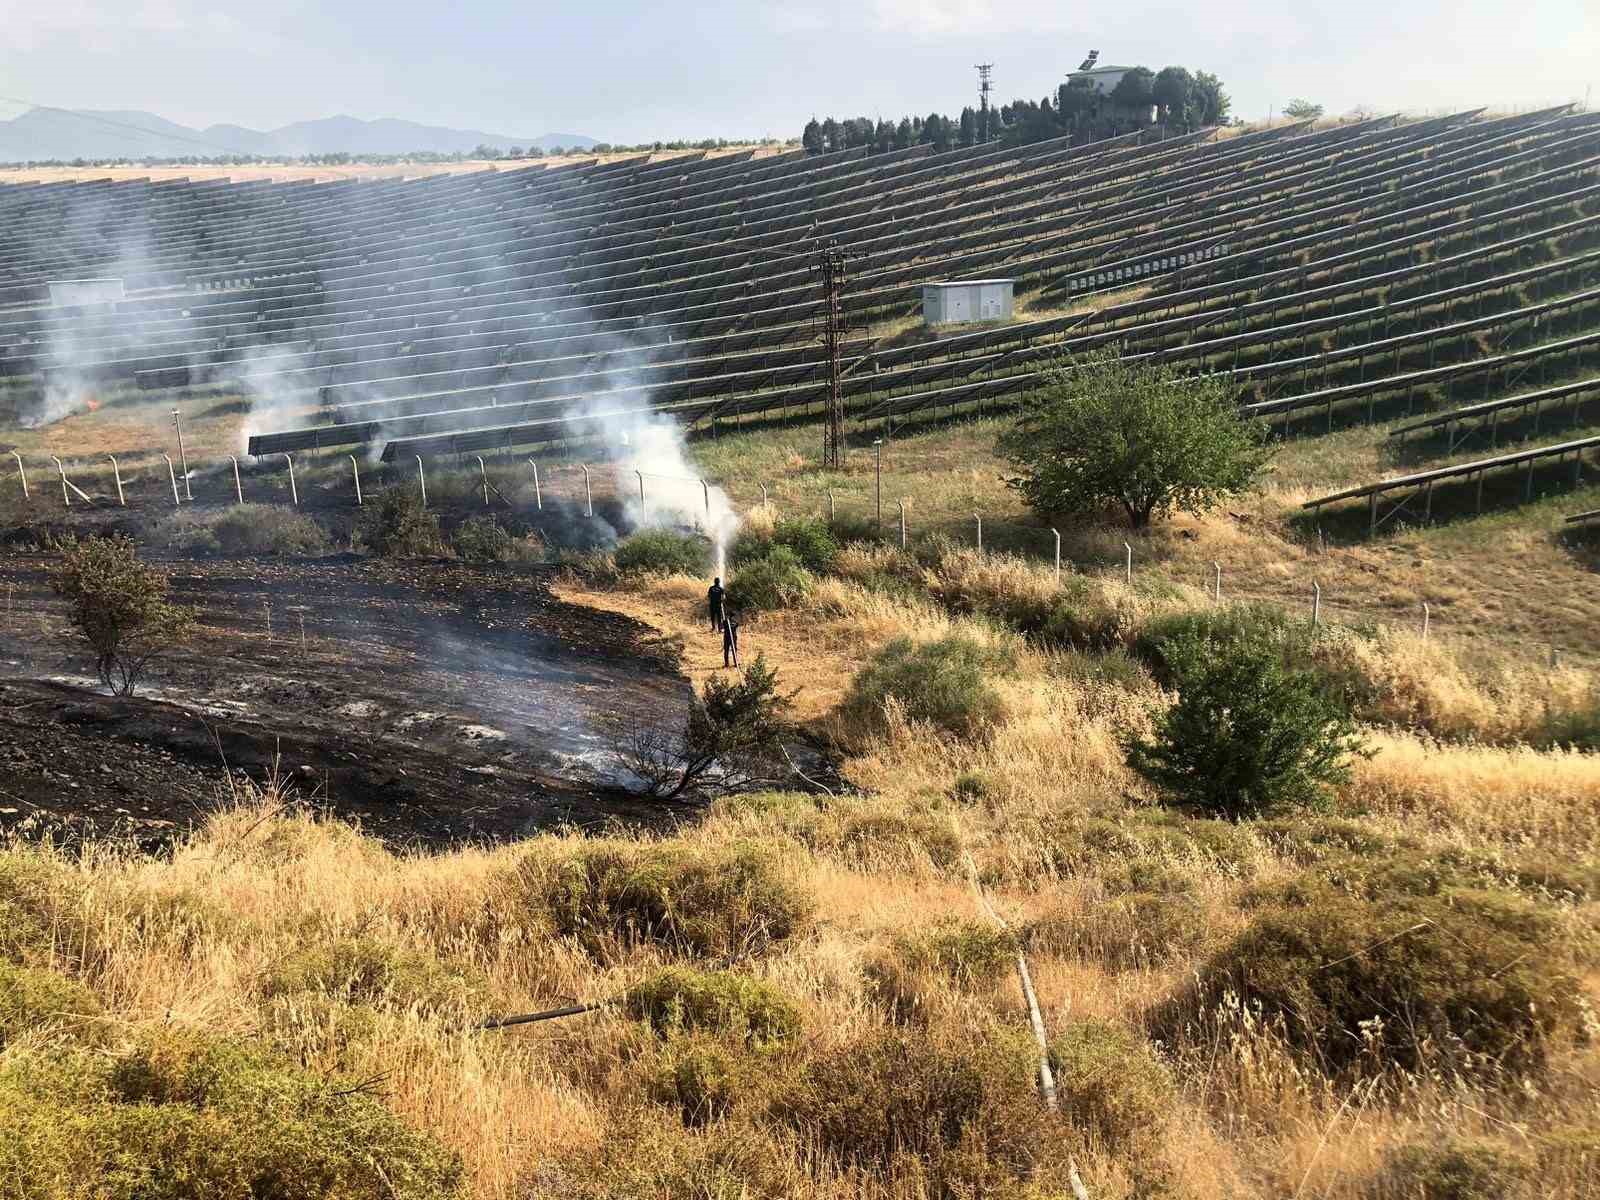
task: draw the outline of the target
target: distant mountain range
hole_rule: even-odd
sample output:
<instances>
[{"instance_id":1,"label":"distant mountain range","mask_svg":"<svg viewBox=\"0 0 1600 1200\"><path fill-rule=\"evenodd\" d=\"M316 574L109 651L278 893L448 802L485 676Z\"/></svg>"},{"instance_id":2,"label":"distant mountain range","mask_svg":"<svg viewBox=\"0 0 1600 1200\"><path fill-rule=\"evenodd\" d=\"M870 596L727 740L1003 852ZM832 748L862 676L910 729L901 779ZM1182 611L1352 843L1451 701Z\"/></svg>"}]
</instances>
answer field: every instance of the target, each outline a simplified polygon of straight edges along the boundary
<instances>
[{"instance_id":1,"label":"distant mountain range","mask_svg":"<svg viewBox=\"0 0 1600 1200\"><path fill-rule=\"evenodd\" d=\"M347 153L356 156L432 152L442 154L469 153L482 144L503 152L515 147L548 151L565 147L592 148L597 140L580 135L555 133L519 138L479 131L430 126L397 119L361 120L346 115L296 123L266 132L224 123L196 130L141 111L64 110L35 108L13 119L0 121L0 162L158 157L214 157L230 154L282 157Z\"/></svg>"}]
</instances>

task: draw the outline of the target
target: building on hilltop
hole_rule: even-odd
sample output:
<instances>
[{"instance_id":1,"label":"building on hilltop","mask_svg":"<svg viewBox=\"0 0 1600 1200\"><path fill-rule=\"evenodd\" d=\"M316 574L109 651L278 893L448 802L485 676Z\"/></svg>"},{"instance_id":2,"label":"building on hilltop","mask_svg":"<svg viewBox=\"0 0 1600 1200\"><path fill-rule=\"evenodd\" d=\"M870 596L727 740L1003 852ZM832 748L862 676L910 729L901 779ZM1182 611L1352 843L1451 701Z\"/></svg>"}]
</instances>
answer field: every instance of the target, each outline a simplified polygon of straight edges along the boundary
<instances>
[{"instance_id":1,"label":"building on hilltop","mask_svg":"<svg viewBox=\"0 0 1600 1200\"><path fill-rule=\"evenodd\" d=\"M1102 94L1107 94L1112 91L1126 74L1135 68L1127 66L1106 65L1072 72L1067 75L1067 85L1078 87L1088 87Z\"/></svg>"}]
</instances>

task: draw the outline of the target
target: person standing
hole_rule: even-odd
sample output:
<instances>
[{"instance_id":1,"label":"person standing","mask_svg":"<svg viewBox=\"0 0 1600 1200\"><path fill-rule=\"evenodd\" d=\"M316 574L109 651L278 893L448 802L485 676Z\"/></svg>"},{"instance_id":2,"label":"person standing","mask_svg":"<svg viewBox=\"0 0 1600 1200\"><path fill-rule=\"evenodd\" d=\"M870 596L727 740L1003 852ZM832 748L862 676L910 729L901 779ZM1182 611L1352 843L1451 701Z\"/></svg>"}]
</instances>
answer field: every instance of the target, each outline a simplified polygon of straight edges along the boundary
<instances>
[{"instance_id":1,"label":"person standing","mask_svg":"<svg viewBox=\"0 0 1600 1200\"><path fill-rule=\"evenodd\" d=\"M722 585L720 577L716 577L708 591L708 601L709 615L712 631L716 632L721 628L725 614L725 590Z\"/></svg>"},{"instance_id":2,"label":"person standing","mask_svg":"<svg viewBox=\"0 0 1600 1200\"><path fill-rule=\"evenodd\" d=\"M738 636L739 622L737 614L729 613L724 618L722 622L724 663L725 668L738 667Z\"/></svg>"}]
</instances>

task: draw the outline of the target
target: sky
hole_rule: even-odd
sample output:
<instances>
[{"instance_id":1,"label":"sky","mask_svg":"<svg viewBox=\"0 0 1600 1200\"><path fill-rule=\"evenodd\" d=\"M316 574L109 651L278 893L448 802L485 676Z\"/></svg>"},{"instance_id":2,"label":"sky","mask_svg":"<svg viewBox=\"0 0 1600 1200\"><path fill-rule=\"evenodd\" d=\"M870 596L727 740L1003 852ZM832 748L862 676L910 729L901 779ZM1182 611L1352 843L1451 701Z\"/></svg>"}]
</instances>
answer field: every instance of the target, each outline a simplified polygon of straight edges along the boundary
<instances>
[{"instance_id":1,"label":"sky","mask_svg":"<svg viewBox=\"0 0 1600 1200\"><path fill-rule=\"evenodd\" d=\"M1300 96L1339 114L1361 107L1378 112L1530 107L1585 98L1588 88L1600 92L1600 0L1234 0L1211 4L1107 3L1074 6L1055 0L725 0L664 4L656 0L453 0L449 3L337 0L0 0L0 97L0 118L18 115L21 101L71 108L146 110L196 128L225 122L263 129L325 116L392 117L521 137L559 131L620 143L686 138L795 137L808 117L954 112L975 99L975 63L992 61L999 99L1045 96L1094 48L1104 64L1181 65L1219 74L1239 116L1258 120Z\"/></svg>"}]
</instances>

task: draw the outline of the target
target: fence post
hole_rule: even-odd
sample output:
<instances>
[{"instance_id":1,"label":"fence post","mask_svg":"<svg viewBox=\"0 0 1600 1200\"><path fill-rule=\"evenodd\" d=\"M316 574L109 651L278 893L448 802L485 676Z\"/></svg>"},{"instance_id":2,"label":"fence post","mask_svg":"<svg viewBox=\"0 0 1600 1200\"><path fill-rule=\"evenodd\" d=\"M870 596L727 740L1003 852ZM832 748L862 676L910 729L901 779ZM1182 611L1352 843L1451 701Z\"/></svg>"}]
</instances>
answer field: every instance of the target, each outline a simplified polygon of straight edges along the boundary
<instances>
[{"instance_id":1,"label":"fence post","mask_svg":"<svg viewBox=\"0 0 1600 1200\"><path fill-rule=\"evenodd\" d=\"M528 461L532 469L536 501L536 510L542 512L542 495L537 462L530 456Z\"/></svg>"},{"instance_id":2,"label":"fence post","mask_svg":"<svg viewBox=\"0 0 1600 1200\"><path fill-rule=\"evenodd\" d=\"M645 493L644 476L641 470L635 469L635 473L637 478L640 502L642 506L645 504Z\"/></svg>"},{"instance_id":3,"label":"fence post","mask_svg":"<svg viewBox=\"0 0 1600 1200\"><path fill-rule=\"evenodd\" d=\"M829 489L827 492L829 523L830 527L834 526L836 517L835 498L833 490Z\"/></svg>"},{"instance_id":4,"label":"fence post","mask_svg":"<svg viewBox=\"0 0 1600 1200\"><path fill-rule=\"evenodd\" d=\"M113 468L114 478L120 506L125 506L125 500L124 491L120 475L120 470L115 455L107 455Z\"/></svg>"},{"instance_id":5,"label":"fence post","mask_svg":"<svg viewBox=\"0 0 1600 1200\"><path fill-rule=\"evenodd\" d=\"M1221 580L1222 570L1219 562L1213 562L1214 574L1214 581L1213 594L1214 602L1220 603L1221 597Z\"/></svg>"},{"instance_id":6,"label":"fence post","mask_svg":"<svg viewBox=\"0 0 1600 1200\"><path fill-rule=\"evenodd\" d=\"M981 555L983 551L983 542L982 521L981 514L973 513L976 524L976 540L977 552Z\"/></svg>"},{"instance_id":7,"label":"fence post","mask_svg":"<svg viewBox=\"0 0 1600 1200\"><path fill-rule=\"evenodd\" d=\"M709 532L711 520L711 513L709 497L709 487L707 482L703 477L699 481L702 487L703 497L707 528Z\"/></svg>"},{"instance_id":8,"label":"fence post","mask_svg":"<svg viewBox=\"0 0 1600 1200\"><path fill-rule=\"evenodd\" d=\"M359 508L363 505L363 499L360 480L358 463L356 458L353 454L348 456L352 464L352 468L356 501Z\"/></svg>"},{"instance_id":9,"label":"fence post","mask_svg":"<svg viewBox=\"0 0 1600 1200\"><path fill-rule=\"evenodd\" d=\"M765 508L769 506L768 488L763 484L758 484L762 494L762 507Z\"/></svg>"},{"instance_id":10,"label":"fence post","mask_svg":"<svg viewBox=\"0 0 1600 1200\"><path fill-rule=\"evenodd\" d=\"M426 487L425 472L423 461L420 455L415 456L418 469L422 506L425 510L428 504Z\"/></svg>"},{"instance_id":11,"label":"fence post","mask_svg":"<svg viewBox=\"0 0 1600 1200\"><path fill-rule=\"evenodd\" d=\"M1061 535L1057 529L1052 528L1051 532L1054 537L1054 561L1055 583L1059 587L1061 576Z\"/></svg>"},{"instance_id":12,"label":"fence post","mask_svg":"<svg viewBox=\"0 0 1600 1200\"><path fill-rule=\"evenodd\" d=\"M1423 615L1421 636L1424 640L1428 639L1430 632L1431 616L1429 604L1425 600L1422 604Z\"/></svg>"},{"instance_id":13,"label":"fence post","mask_svg":"<svg viewBox=\"0 0 1600 1200\"><path fill-rule=\"evenodd\" d=\"M586 516L593 518L591 482L589 468L585 465L579 465L582 471L584 476L586 503Z\"/></svg>"},{"instance_id":14,"label":"fence post","mask_svg":"<svg viewBox=\"0 0 1600 1200\"><path fill-rule=\"evenodd\" d=\"M296 480L292 456L288 453L284 453L283 456L286 460L288 467L292 501L294 506L298 507L298 497Z\"/></svg>"},{"instance_id":15,"label":"fence post","mask_svg":"<svg viewBox=\"0 0 1600 1200\"><path fill-rule=\"evenodd\" d=\"M1320 607L1321 591L1319 583L1313 580L1313 594L1312 623L1314 627L1320 624Z\"/></svg>"},{"instance_id":16,"label":"fence post","mask_svg":"<svg viewBox=\"0 0 1600 1200\"><path fill-rule=\"evenodd\" d=\"M898 501L899 510L900 532L900 548L904 551L907 547L907 535L906 506L905 499L903 498Z\"/></svg>"},{"instance_id":17,"label":"fence post","mask_svg":"<svg viewBox=\"0 0 1600 1200\"><path fill-rule=\"evenodd\" d=\"M1125 542L1126 562L1125 569L1126 581L1127 585L1131 588L1133 580L1133 550L1130 543Z\"/></svg>"},{"instance_id":18,"label":"fence post","mask_svg":"<svg viewBox=\"0 0 1600 1200\"><path fill-rule=\"evenodd\" d=\"M243 505L242 488L242 484L240 476L238 460L236 456L229 455L232 464L236 487L236 495L237 503Z\"/></svg>"},{"instance_id":19,"label":"fence post","mask_svg":"<svg viewBox=\"0 0 1600 1200\"><path fill-rule=\"evenodd\" d=\"M29 499L29 488L22 458L19 452L11 451L12 455L15 459L17 464L23 492L24 500Z\"/></svg>"},{"instance_id":20,"label":"fence post","mask_svg":"<svg viewBox=\"0 0 1600 1200\"><path fill-rule=\"evenodd\" d=\"M162 457L164 458L169 468L169 478L171 485L175 507L181 506L181 502L178 494L174 465L170 455L163 453Z\"/></svg>"}]
</instances>

